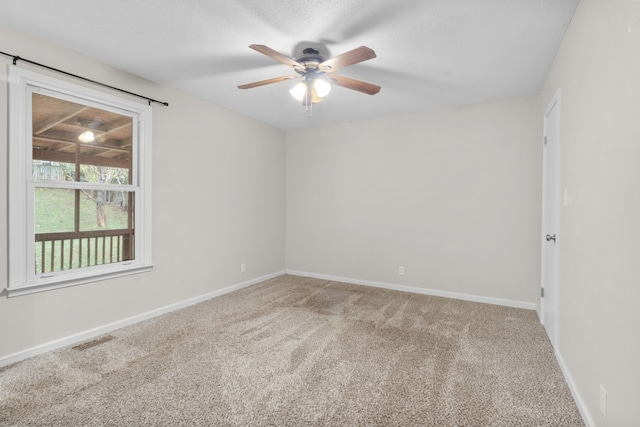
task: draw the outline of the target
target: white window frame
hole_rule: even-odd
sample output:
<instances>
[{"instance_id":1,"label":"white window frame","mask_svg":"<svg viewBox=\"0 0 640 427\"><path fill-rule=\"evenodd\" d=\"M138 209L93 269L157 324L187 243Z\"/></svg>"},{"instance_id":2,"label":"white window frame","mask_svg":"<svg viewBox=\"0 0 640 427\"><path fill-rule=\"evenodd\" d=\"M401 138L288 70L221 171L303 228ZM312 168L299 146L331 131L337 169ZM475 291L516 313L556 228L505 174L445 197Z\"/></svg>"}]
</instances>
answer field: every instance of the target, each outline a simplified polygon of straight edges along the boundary
<instances>
[{"instance_id":1,"label":"white window frame","mask_svg":"<svg viewBox=\"0 0 640 427\"><path fill-rule=\"evenodd\" d=\"M8 203L9 273L7 291L9 297L28 294L150 271L153 267L151 256L151 170L152 110L150 106L20 68L9 64L9 143L8 168L9 192ZM130 185L118 186L117 190L134 192L135 252L133 260L40 274L35 273L34 205L33 188L39 184L32 176L32 141L31 94L35 92L64 99L80 100L84 103L115 111L133 117L133 151L132 156L133 178ZM73 183L74 189L79 183Z\"/></svg>"}]
</instances>

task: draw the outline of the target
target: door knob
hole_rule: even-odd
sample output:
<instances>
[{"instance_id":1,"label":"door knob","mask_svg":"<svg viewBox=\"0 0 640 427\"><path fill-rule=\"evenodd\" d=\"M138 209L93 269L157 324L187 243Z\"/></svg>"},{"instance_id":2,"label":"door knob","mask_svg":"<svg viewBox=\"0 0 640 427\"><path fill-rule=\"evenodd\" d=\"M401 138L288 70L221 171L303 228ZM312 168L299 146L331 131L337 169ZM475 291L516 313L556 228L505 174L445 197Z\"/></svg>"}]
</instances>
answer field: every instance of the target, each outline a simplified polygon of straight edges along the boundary
<instances>
[{"instance_id":1,"label":"door knob","mask_svg":"<svg viewBox=\"0 0 640 427\"><path fill-rule=\"evenodd\" d=\"M553 240L555 244L556 240L556 235L551 235L547 234L546 237L546 241L551 241Z\"/></svg>"}]
</instances>

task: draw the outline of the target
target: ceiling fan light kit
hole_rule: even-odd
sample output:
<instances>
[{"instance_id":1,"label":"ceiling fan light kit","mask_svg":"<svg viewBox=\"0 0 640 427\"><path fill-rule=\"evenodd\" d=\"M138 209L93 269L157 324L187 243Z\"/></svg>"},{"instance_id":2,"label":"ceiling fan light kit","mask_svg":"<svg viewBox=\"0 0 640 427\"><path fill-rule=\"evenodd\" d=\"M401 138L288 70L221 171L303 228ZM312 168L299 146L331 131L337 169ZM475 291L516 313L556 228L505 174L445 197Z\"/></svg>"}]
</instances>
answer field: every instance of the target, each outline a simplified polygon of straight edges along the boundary
<instances>
[{"instance_id":1,"label":"ceiling fan light kit","mask_svg":"<svg viewBox=\"0 0 640 427\"><path fill-rule=\"evenodd\" d=\"M316 77L312 79L307 78L303 81L298 82L289 92L297 101L304 101L309 92L311 95L311 102L316 103L321 102L329 93L331 89L331 85L325 80L321 78Z\"/></svg>"},{"instance_id":2,"label":"ceiling fan light kit","mask_svg":"<svg viewBox=\"0 0 640 427\"><path fill-rule=\"evenodd\" d=\"M375 52L366 46L362 46L327 60L322 57L317 50L310 48L304 49L303 54L294 59L280 53L264 45L251 44L249 47L275 60L291 67L297 74L279 77L238 86L239 89L247 89L294 79L303 78L289 92L297 100L301 102L311 118L313 104L321 102L330 92L332 84L363 93L373 95L379 92L381 87L376 85L345 77L333 74L336 70L368 60L376 57Z\"/></svg>"}]
</instances>

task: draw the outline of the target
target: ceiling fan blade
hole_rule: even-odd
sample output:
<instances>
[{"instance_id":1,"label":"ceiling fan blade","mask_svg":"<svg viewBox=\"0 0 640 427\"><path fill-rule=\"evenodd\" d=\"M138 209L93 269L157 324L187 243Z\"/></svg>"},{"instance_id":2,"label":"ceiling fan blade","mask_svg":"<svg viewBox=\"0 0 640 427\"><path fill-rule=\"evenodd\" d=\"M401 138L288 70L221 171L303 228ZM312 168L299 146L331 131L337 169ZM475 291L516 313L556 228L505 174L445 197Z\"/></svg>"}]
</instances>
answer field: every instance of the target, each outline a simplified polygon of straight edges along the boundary
<instances>
[{"instance_id":1,"label":"ceiling fan blade","mask_svg":"<svg viewBox=\"0 0 640 427\"><path fill-rule=\"evenodd\" d=\"M380 86L338 75L331 75L330 77L326 77L328 81L335 85L361 92L366 94L373 95L379 92L381 88Z\"/></svg>"},{"instance_id":2,"label":"ceiling fan blade","mask_svg":"<svg viewBox=\"0 0 640 427\"><path fill-rule=\"evenodd\" d=\"M375 51L365 46L360 47L349 51L320 63L318 67L321 71L329 73L337 70L341 68L359 63L376 57Z\"/></svg>"},{"instance_id":3,"label":"ceiling fan blade","mask_svg":"<svg viewBox=\"0 0 640 427\"><path fill-rule=\"evenodd\" d=\"M249 47L275 60L291 67L304 69L304 66L293 59L270 48L264 45L253 44L249 46Z\"/></svg>"},{"instance_id":4,"label":"ceiling fan blade","mask_svg":"<svg viewBox=\"0 0 640 427\"><path fill-rule=\"evenodd\" d=\"M266 85L280 82L288 80L297 78L299 76L295 76L291 75L289 76L285 76L269 79L251 83L246 84L237 86L240 89L248 89L252 88Z\"/></svg>"}]
</instances>

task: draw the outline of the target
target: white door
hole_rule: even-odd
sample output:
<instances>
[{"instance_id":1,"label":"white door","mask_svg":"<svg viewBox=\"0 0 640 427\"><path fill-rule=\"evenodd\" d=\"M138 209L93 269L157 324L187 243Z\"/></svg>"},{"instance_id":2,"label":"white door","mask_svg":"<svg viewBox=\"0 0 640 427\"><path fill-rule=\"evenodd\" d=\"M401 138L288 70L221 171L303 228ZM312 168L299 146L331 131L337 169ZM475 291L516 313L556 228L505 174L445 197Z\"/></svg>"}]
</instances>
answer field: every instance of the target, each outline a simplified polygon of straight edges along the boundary
<instances>
[{"instance_id":1,"label":"white door","mask_svg":"<svg viewBox=\"0 0 640 427\"><path fill-rule=\"evenodd\" d=\"M544 120L543 176L542 237L541 294L542 322L552 344L556 349L558 335L557 331L558 315L557 307L558 291L558 255L559 237L558 233L559 213L559 139L560 89L554 96L545 113Z\"/></svg>"}]
</instances>

